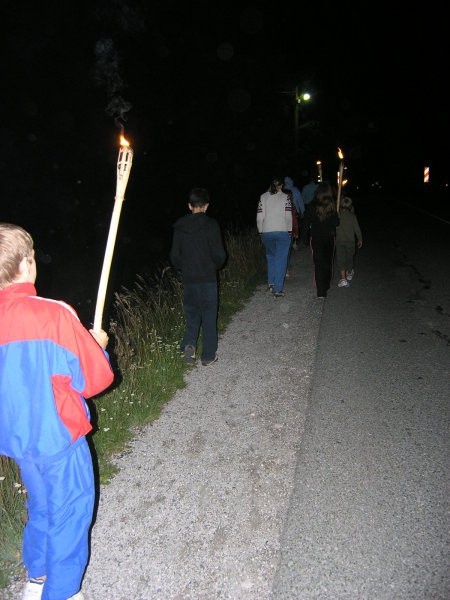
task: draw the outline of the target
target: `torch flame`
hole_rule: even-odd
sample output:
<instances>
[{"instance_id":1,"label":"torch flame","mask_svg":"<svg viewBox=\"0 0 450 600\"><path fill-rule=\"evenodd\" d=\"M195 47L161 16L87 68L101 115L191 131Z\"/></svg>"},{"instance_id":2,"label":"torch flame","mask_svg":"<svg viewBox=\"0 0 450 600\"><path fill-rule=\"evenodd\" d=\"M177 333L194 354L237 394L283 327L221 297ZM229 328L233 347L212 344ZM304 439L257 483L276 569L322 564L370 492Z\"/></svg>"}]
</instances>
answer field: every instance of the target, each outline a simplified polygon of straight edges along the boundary
<instances>
[{"instance_id":1,"label":"torch flame","mask_svg":"<svg viewBox=\"0 0 450 600\"><path fill-rule=\"evenodd\" d=\"M341 149L341 148L338 147L338 156L341 161L344 157L343 153Z\"/></svg>"},{"instance_id":2,"label":"torch flame","mask_svg":"<svg viewBox=\"0 0 450 600\"><path fill-rule=\"evenodd\" d=\"M126 146L126 147L130 146L129 142L125 139L123 135L121 135L120 138L120 145L122 146Z\"/></svg>"}]
</instances>

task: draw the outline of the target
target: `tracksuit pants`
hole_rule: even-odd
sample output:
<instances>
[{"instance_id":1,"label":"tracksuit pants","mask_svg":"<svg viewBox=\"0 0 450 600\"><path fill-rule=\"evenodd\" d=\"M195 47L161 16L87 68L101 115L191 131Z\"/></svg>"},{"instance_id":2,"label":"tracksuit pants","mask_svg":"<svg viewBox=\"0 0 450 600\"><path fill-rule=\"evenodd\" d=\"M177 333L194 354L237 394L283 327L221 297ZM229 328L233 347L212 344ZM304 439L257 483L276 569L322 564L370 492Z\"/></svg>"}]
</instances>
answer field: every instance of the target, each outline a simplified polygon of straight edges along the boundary
<instances>
[{"instance_id":1,"label":"tracksuit pants","mask_svg":"<svg viewBox=\"0 0 450 600\"><path fill-rule=\"evenodd\" d=\"M42 600L66 600L79 591L88 559L88 538L94 509L95 491L92 458L86 438L82 437L73 444L69 449L43 461L19 460L21 476L27 492L28 521L24 529L23 542L23 560L30 578L47 576L43 589Z\"/></svg>"}]
</instances>

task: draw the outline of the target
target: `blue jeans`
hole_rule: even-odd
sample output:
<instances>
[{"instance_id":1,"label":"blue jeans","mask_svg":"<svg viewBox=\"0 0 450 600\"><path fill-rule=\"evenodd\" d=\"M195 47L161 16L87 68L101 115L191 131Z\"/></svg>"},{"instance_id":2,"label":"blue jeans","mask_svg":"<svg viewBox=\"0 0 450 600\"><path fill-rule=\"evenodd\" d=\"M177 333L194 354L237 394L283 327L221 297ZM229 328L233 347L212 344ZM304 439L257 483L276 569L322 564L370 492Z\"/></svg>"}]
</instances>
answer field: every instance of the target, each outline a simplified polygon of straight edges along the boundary
<instances>
[{"instance_id":1,"label":"blue jeans","mask_svg":"<svg viewBox=\"0 0 450 600\"><path fill-rule=\"evenodd\" d=\"M266 232L262 234L262 239L266 252L268 284L274 286L274 293L282 292L284 283L291 244L291 237L288 232L283 231Z\"/></svg>"},{"instance_id":2,"label":"blue jeans","mask_svg":"<svg viewBox=\"0 0 450 600\"><path fill-rule=\"evenodd\" d=\"M196 348L200 330L202 327L202 352L201 361L207 361L213 359L216 354L218 344L217 329L218 297L218 289L217 282L210 282L206 283L184 284L184 292L183 307L186 324L183 339L180 348L183 352L186 346L192 346Z\"/></svg>"}]
</instances>

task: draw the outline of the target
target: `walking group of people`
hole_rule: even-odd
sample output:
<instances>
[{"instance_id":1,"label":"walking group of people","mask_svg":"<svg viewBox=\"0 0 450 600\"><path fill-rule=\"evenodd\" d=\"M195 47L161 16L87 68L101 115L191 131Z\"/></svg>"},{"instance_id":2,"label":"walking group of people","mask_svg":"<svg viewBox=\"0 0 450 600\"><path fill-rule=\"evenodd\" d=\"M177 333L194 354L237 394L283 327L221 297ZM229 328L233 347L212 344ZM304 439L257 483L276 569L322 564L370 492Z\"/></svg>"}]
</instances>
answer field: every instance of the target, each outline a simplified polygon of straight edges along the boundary
<instances>
[{"instance_id":1,"label":"walking group of people","mask_svg":"<svg viewBox=\"0 0 450 600\"><path fill-rule=\"evenodd\" d=\"M314 276L317 298L326 298L333 276L333 268L335 257L339 278L338 287L348 287L354 275L355 242L358 248L362 248L362 233L353 207L352 200L348 197L343 197L339 209L336 204L336 191L329 182L316 183L312 177L301 193L291 177L273 179L268 190L261 195L257 208L256 223L265 249L267 265L267 290L277 298L284 297L284 281L289 275L289 259L291 250L300 234L305 243L310 245L314 266Z\"/></svg>"},{"instance_id":2,"label":"walking group of people","mask_svg":"<svg viewBox=\"0 0 450 600\"><path fill-rule=\"evenodd\" d=\"M318 298L325 298L331 283L335 250L337 266L340 276L339 287L347 287L354 274L353 261L356 239L359 248L362 244L361 232L350 198L343 198L342 207L338 215L335 190L329 183L317 183L312 176L301 192L290 176L272 179L268 190L260 196L257 208L256 224L265 248L267 264L267 289L276 299L285 296L284 285L288 272L291 249L300 237L310 245L314 262L315 282ZM209 366L217 361L218 272L225 264L227 257L219 225L216 220L206 215L209 204L209 192L203 188L195 188L190 191L188 204L189 214L183 216L174 223L170 260L173 266L180 271L183 287L183 308L185 319L185 329L180 348L186 363L193 366L199 354L203 366ZM201 333L201 350L197 347Z\"/></svg>"},{"instance_id":3,"label":"walking group of people","mask_svg":"<svg viewBox=\"0 0 450 600\"><path fill-rule=\"evenodd\" d=\"M256 224L265 248L267 264L267 289L276 299L285 296L284 285L288 272L290 256L293 245L301 237L311 248L314 263L315 281L318 298L325 298L331 283L335 250L337 267L340 275L339 287L347 287L354 274L353 261L355 250L355 237L359 248L362 244L362 235L350 198L344 198L338 215L335 190L329 183L316 183L312 176L301 192L290 176L272 179L268 190L261 195L257 208ZM185 318L185 330L180 346L185 362L190 365L195 364L199 355L203 366L209 366L217 361L218 272L225 264L227 257L219 225L216 220L206 215L209 204L209 192L203 188L193 188L189 194L188 207L189 213L179 218L174 224L170 260L173 266L180 272L183 285L183 310ZM201 350L198 344L201 332Z\"/></svg>"}]
</instances>

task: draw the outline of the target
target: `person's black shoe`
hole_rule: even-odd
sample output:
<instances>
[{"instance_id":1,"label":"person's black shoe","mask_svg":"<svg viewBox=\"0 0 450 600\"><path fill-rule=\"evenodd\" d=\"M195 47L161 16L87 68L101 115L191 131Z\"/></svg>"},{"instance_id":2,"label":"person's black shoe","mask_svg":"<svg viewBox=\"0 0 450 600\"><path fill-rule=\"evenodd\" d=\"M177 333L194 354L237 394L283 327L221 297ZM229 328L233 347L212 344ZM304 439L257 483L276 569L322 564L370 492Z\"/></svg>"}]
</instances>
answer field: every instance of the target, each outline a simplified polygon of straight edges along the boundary
<instances>
[{"instance_id":1,"label":"person's black shoe","mask_svg":"<svg viewBox=\"0 0 450 600\"><path fill-rule=\"evenodd\" d=\"M218 357L216 354L215 357L211 359L207 360L202 360L202 365L204 366L208 366L218 361Z\"/></svg>"}]
</instances>

